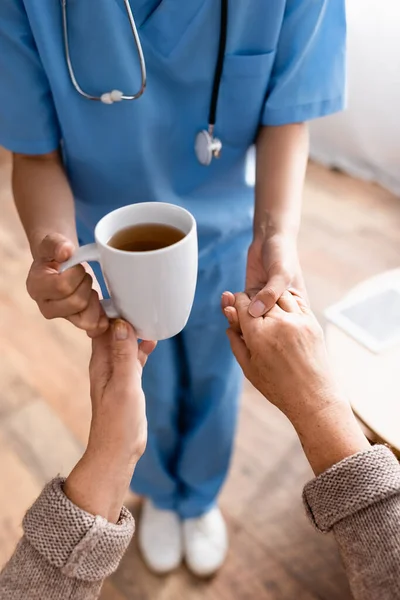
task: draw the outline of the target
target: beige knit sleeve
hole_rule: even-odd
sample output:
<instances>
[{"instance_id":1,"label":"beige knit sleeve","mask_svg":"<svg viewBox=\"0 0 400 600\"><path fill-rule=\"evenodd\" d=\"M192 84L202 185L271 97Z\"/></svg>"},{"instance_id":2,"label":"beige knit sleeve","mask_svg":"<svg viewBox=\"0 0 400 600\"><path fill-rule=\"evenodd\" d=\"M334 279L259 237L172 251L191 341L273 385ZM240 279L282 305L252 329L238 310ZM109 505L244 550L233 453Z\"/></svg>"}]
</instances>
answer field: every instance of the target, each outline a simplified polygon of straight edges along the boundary
<instances>
[{"instance_id":1,"label":"beige knit sleeve","mask_svg":"<svg viewBox=\"0 0 400 600\"><path fill-rule=\"evenodd\" d=\"M400 465L390 450L383 446L375 446L369 450L359 453L340 462L306 485L303 494L304 502L309 518L320 531L327 532L333 530L348 576L353 595L356 600L394 600L400 597Z\"/></svg>"},{"instance_id":2,"label":"beige knit sleeve","mask_svg":"<svg viewBox=\"0 0 400 600\"><path fill-rule=\"evenodd\" d=\"M111 524L101 517L90 515L73 504L64 494L62 488L64 480L59 477L47 485L37 500L25 516L23 523L24 535L11 559L0 575L0 600L70 600L93 600L98 597L103 579L115 570L131 539L134 531L134 521L128 510L123 509L118 524Z\"/></svg>"}]
</instances>

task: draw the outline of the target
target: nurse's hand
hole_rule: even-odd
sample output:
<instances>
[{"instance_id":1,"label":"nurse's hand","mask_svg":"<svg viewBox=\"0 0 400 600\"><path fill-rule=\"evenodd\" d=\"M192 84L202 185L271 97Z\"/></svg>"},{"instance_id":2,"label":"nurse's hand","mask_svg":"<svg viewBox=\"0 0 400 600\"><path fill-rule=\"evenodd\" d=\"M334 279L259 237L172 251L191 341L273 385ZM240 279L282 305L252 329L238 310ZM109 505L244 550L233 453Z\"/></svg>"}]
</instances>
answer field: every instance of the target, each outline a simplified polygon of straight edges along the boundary
<instances>
[{"instance_id":1,"label":"nurse's hand","mask_svg":"<svg viewBox=\"0 0 400 600\"><path fill-rule=\"evenodd\" d=\"M66 319L79 328L85 330L90 337L95 337L102 334L107 330L109 323L100 304L101 290L92 270L88 264L76 266L60 274L59 270L60 264L69 259L74 251L74 244L59 233L45 236L38 249L37 257L33 262L27 280L27 290L31 297L36 301L41 312L45 318L50 319L61 317Z\"/></svg>"},{"instance_id":2,"label":"nurse's hand","mask_svg":"<svg viewBox=\"0 0 400 600\"><path fill-rule=\"evenodd\" d=\"M276 303L286 290L292 290L306 298L307 296L296 247L296 242L292 237L278 234L263 239L259 238L254 240L249 249L248 254L246 281L246 292L250 298L249 312L254 317L260 317L269 311Z\"/></svg>"}]
</instances>

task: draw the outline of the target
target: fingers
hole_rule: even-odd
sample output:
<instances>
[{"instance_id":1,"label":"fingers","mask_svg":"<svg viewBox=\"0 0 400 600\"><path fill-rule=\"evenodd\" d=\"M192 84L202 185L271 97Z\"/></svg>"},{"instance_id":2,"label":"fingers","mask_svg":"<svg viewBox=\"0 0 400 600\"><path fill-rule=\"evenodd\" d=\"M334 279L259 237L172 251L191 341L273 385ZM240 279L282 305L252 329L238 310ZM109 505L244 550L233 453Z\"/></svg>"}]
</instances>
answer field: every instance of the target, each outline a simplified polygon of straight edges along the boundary
<instances>
[{"instance_id":1,"label":"fingers","mask_svg":"<svg viewBox=\"0 0 400 600\"><path fill-rule=\"evenodd\" d=\"M278 300L277 305L284 311L290 313L301 313L301 309L299 305L296 297L286 290Z\"/></svg>"},{"instance_id":2,"label":"fingers","mask_svg":"<svg viewBox=\"0 0 400 600\"><path fill-rule=\"evenodd\" d=\"M70 269L63 273L59 273L59 264L71 257L74 251L74 244L69 240L60 234L52 234L47 236L40 244L38 252L39 258L34 261L28 277L27 285L28 291L33 299L38 302L52 300L62 300L73 294L81 284L85 278L86 272L82 265L78 265Z\"/></svg>"},{"instance_id":3,"label":"fingers","mask_svg":"<svg viewBox=\"0 0 400 600\"><path fill-rule=\"evenodd\" d=\"M271 309L276 303L288 286L289 282L287 276L283 273L278 273L271 278L266 286L256 294L257 295L253 298L249 307L249 312L252 317L261 317Z\"/></svg>"},{"instance_id":4,"label":"fingers","mask_svg":"<svg viewBox=\"0 0 400 600\"><path fill-rule=\"evenodd\" d=\"M249 323L252 323L254 320L249 313L249 307L251 302L249 296L245 293L242 292L235 294L235 308L238 314L239 322L242 327Z\"/></svg>"},{"instance_id":5,"label":"fingers","mask_svg":"<svg viewBox=\"0 0 400 600\"><path fill-rule=\"evenodd\" d=\"M241 333L241 328L240 326L238 314L236 308L232 306L228 306L228 307L224 309L224 314L228 321L231 328L239 333Z\"/></svg>"},{"instance_id":6,"label":"fingers","mask_svg":"<svg viewBox=\"0 0 400 600\"><path fill-rule=\"evenodd\" d=\"M311 310L310 305L309 299L307 294L300 291L294 288L290 288L290 290L288 290L294 298L295 298L299 308L303 313L308 314L313 314Z\"/></svg>"},{"instance_id":7,"label":"fingers","mask_svg":"<svg viewBox=\"0 0 400 600\"><path fill-rule=\"evenodd\" d=\"M108 320L102 309L97 292L92 289L90 291L89 299L86 306L82 311L67 317L69 321L77 327L86 331L91 338L95 337L105 332L109 325Z\"/></svg>"},{"instance_id":8,"label":"fingers","mask_svg":"<svg viewBox=\"0 0 400 600\"><path fill-rule=\"evenodd\" d=\"M157 342L149 340L144 340L140 342L138 352L138 357L141 367L144 368L148 358L152 352L153 352L157 345Z\"/></svg>"},{"instance_id":9,"label":"fingers","mask_svg":"<svg viewBox=\"0 0 400 600\"><path fill-rule=\"evenodd\" d=\"M228 291L226 291L222 294L221 299L221 307L223 311L228 307L231 307L235 305L235 297L233 293Z\"/></svg>"},{"instance_id":10,"label":"fingers","mask_svg":"<svg viewBox=\"0 0 400 600\"><path fill-rule=\"evenodd\" d=\"M104 389L112 373L110 361L111 331L109 328L105 333L92 339L92 351L89 369L89 373L92 393L96 389Z\"/></svg>"},{"instance_id":11,"label":"fingers","mask_svg":"<svg viewBox=\"0 0 400 600\"><path fill-rule=\"evenodd\" d=\"M221 299L221 307L223 312L229 323L230 327L236 331L241 332L238 315L235 306L236 299L234 293L227 291L222 294Z\"/></svg>"},{"instance_id":12,"label":"fingers","mask_svg":"<svg viewBox=\"0 0 400 600\"><path fill-rule=\"evenodd\" d=\"M82 283L86 275L86 272L82 265L78 265L62 273L58 273L58 263L34 263L28 276L27 285L27 289L30 296L37 302L53 300L60 300L72 295Z\"/></svg>"},{"instance_id":13,"label":"fingers","mask_svg":"<svg viewBox=\"0 0 400 600\"><path fill-rule=\"evenodd\" d=\"M47 262L54 261L61 263L71 258L75 248L73 243L61 234L55 233L46 236L41 243L38 250L39 257Z\"/></svg>"},{"instance_id":14,"label":"fingers","mask_svg":"<svg viewBox=\"0 0 400 600\"><path fill-rule=\"evenodd\" d=\"M91 362L96 363L96 361L101 359L102 356L107 358L109 349L111 342L110 336L111 334L111 328L102 335L97 337L92 340L92 353Z\"/></svg>"},{"instance_id":15,"label":"fingers","mask_svg":"<svg viewBox=\"0 0 400 600\"><path fill-rule=\"evenodd\" d=\"M30 295L37 303L43 315L48 319L60 317L65 318L77 327L86 331L91 338L95 337L105 332L108 327L108 320L99 301L99 292L92 290L94 283L98 285L89 266L85 269L81 264L69 269L63 273L59 273L60 263L70 257L74 250L74 244L59 234L53 234L47 236L42 242L39 249L39 258L34 261L27 279L27 288Z\"/></svg>"},{"instance_id":16,"label":"fingers","mask_svg":"<svg viewBox=\"0 0 400 600\"><path fill-rule=\"evenodd\" d=\"M61 275L48 264L34 264L28 277L27 288L30 295L37 303L43 315L48 319L61 317L66 318L76 326L87 331L90 337L103 333L108 328L108 320L101 306L97 292L92 289L93 280L81 265L71 268Z\"/></svg>"},{"instance_id":17,"label":"fingers","mask_svg":"<svg viewBox=\"0 0 400 600\"><path fill-rule=\"evenodd\" d=\"M85 310L89 303L92 290L92 280L89 274L85 274L83 279L77 288L71 294L61 299L51 300L47 299L43 302L42 309L42 314L48 319L59 317L68 317L75 314L80 313Z\"/></svg>"},{"instance_id":18,"label":"fingers","mask_svg":"<svg viewBox=\"0 0 400 600\"><path fill-rule=\"evenodd\" d=\"M138 344L136 335L131 325L121 319L117 319L112 325L111 358L110 358L112 367L113 375L119 387L124 388L124 384L129 383L134 373L134 366L138 356Z\"/></svg>"},{"instance_id":19,"label":"fingers","mask_svg":"<svg viewBox=\"0 0 400 600\"><path fill-rule=\"evenodd\" d=\"M248 370L250 365L250 354L245 343L240 334L232 329L228 329L227 332L231 347L233 353L240 366L245 374Z\"/></svg>"},{"instance_id":20,"label":"fingers","mask_svg":"<svg viewBox=\"0 0 400 600\"><path fill-rule=\"evenodd\" d=\"M98 321L97 325L90 329L85 329L87 336L91 339L93 339L99 336L103 335L103 333L107 331L109 328L110 323L108 317L103 313L100 317L99 321Z\"/></svg>"},{"instance_id":21,"label":"fingers","mask_svg":"<svg viewBox=\"0 0 400 600\"><path fill-rule=\"evenodd\" d=\"M291 291L292 294L296 300L299 307L302 313L306 314L310 314L311 313L313 314L311 310L310 307L308 297L305 297L301 294L296 291Z\"/></svg>"},{"instance_id":22,"label":"fingers","mask_svg":"<svg viewBox=\"0 0 400 600\"><path fill-rule=\"evenodd\" d=\"M89 370L92 389L104 388L112 375L116 378L117 385L121 388L128 388L128 383L135 373L135 361L138 359L141 366L143 368L149 356L156 347L156 342L146 340L141 342L138 347L136 334L131 326L123 320L118 319L112 323L106 332L96 337L92 340L92 353Z\"/></svg>"},{"instance_id":23,"label":"fingers","mask_svg":"<svg viewBox=\"0 0 400 600\"><path fill-rule=\"evenodd\" d=\"M234 309L229 307L225 310L229 313L226 316L231 319L233 324L231 327L235 332L240 334L250 349L252 341L259 333L260 327L263 327L264 318L260 318L256 319L249 314L249 306L251 301L247 293L237 293L235 296L235 305ZM231 311L235 310L236 314Z\"/></svg>"}]
</instances>

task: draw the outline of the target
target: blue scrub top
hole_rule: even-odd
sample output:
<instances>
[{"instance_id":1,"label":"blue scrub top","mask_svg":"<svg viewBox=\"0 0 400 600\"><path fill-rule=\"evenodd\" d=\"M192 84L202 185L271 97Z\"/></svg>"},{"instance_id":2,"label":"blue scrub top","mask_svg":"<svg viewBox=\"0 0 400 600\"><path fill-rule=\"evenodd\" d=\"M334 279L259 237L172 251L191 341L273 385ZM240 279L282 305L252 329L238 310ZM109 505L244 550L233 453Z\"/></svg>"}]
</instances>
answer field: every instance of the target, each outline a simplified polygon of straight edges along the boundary
<instances>
[{"instance_id":1,"label":"blue scrub top","mask_svg":"<svg viewBox=\"0 0 400 600\"><path fill-rule=\"evenodd\" d=\"M208 167L199 165L194 152L194 142L197 131L206 128L219 40L220 1L209 0L130 0L147 62L148 84L146 92L139 100L108 105L83 99L72 87L64 55L60 0L0 0L0 143L14 152L29 154L48 153L62 144L68 176L74 193L81 236L88 241L100 216L119 206L139 201L163 201L183 205L193 212L199 223L201 252L211 256L217 239L232 240L251 225L254 191L245 181L246 154L260 125L279 125L307 120L341 110L344 104L345 72L345 0L230 0L227 46L219 98L215 133L223 142L222 156ZM136 92L140 83L139 63L123 0L68 0L69 42L75 74L82 88L93 96L117 88L128 94Z\"/></svg>"}]
</instances>

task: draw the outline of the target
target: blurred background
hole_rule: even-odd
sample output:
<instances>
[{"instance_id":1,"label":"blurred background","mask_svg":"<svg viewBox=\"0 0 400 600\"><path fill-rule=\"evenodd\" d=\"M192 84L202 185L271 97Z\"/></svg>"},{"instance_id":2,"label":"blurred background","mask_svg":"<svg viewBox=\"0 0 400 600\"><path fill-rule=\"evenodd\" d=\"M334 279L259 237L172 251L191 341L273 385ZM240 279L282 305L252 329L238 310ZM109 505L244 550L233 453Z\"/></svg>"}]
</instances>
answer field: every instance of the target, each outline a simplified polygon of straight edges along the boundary
<instances>
[{"instance_id":1,"label":"blurred background","mask_svg":"<svg viewBox=\"0 0 400 600\"><path fill-rule=\"evenodd\" d=\"M312 158L306 180L300 254L312 305L325 327L333 365L371 439L381 439L400 451L400 378L397 372L400 361L400 348L396 342L380 352L371 352L353 330L325 320L325 310L353 294L357 322L363 302L384 290L400 288L400 114L400 42L398 36L400 8L396 0L349 0L349 109L344 113L312 124ZM101 600L251 600L346 600L351 598L333 539L314 532L305 517L301 501L302 486L312 475L291 426L248 385L244 395L235 454L230 475L222 496L222 506L230 528L231 548L227 564L211 582L195 581L184 568L165 578L154 577L144 568L134 542L116 574L104 587ZM8 153L0 148L0 470L0 567L7 560L20 536L22 516L41 490L44 483L58 473L67 473L80 456L88 433L90 411L87 372L89 342L85 335L63 321L46 322L25 290L25 280L31 262L28 248L13 205L10 180L11 164ZM400 319L395 323L396 305L387 311L383 295L377 310L387 318L379 331L388 335L399 326ZM139 508L139 501L132 496L127 501L135 514Z\"/></svg>"}]
</instances>

